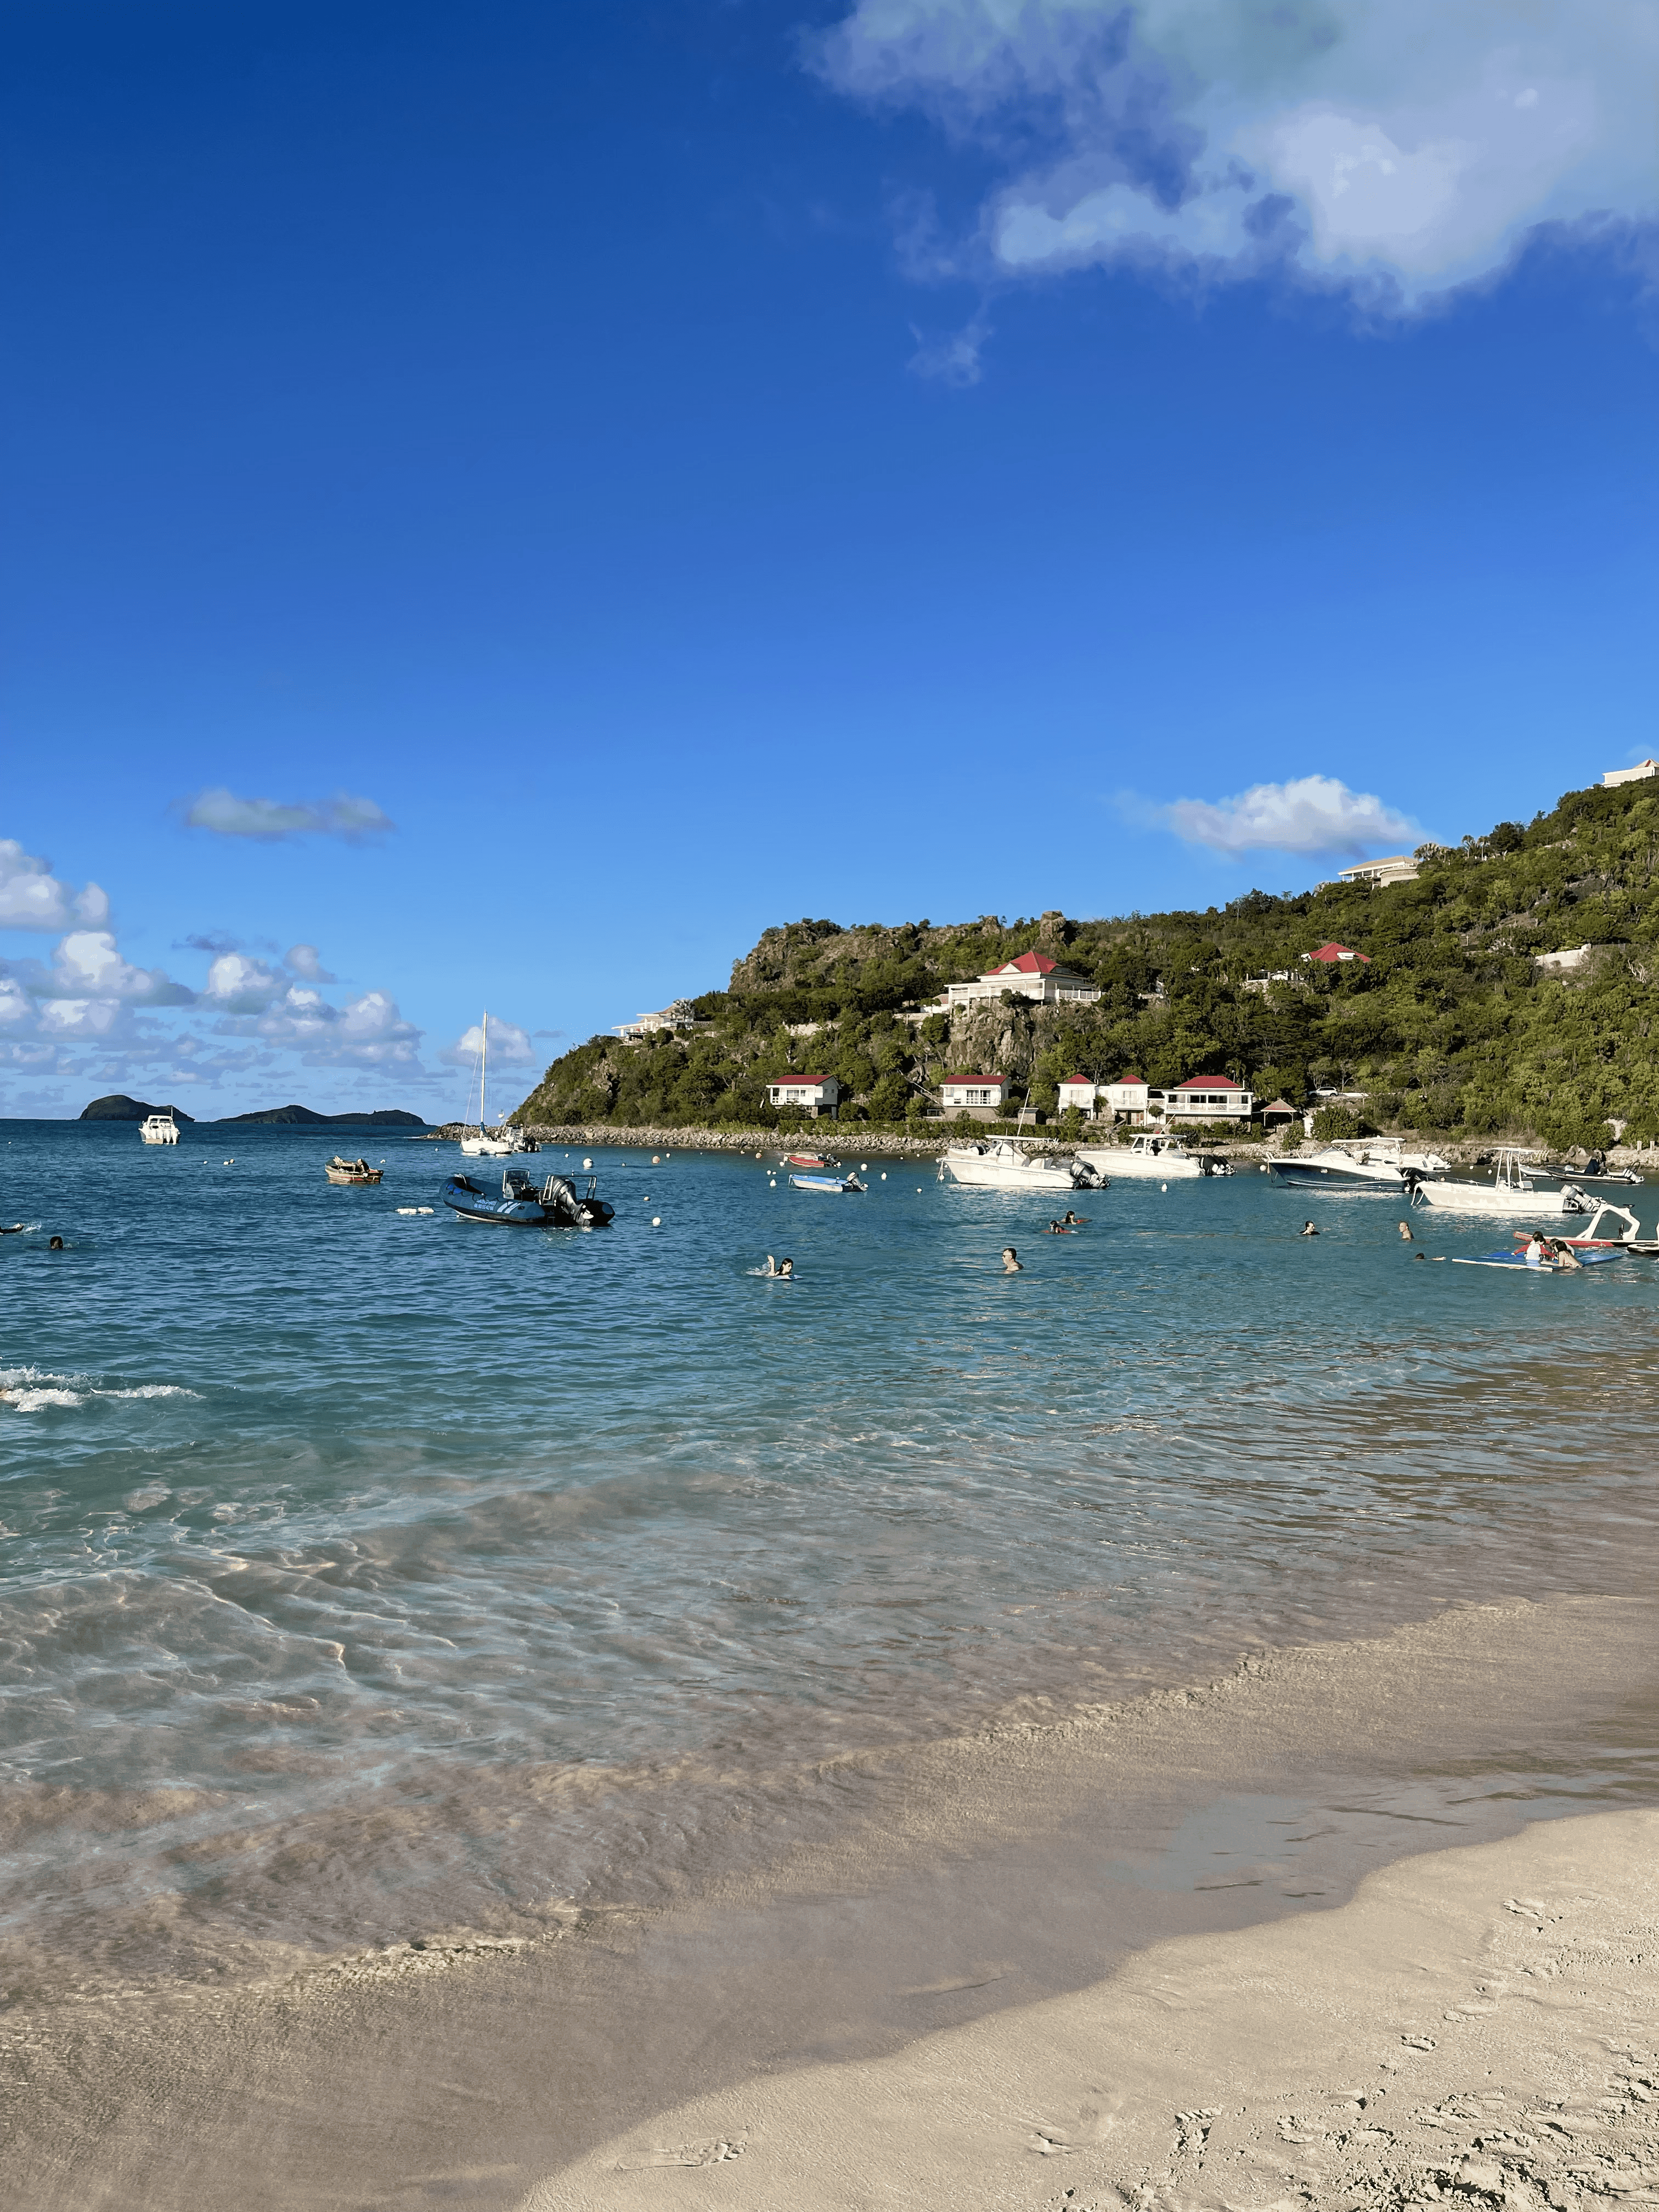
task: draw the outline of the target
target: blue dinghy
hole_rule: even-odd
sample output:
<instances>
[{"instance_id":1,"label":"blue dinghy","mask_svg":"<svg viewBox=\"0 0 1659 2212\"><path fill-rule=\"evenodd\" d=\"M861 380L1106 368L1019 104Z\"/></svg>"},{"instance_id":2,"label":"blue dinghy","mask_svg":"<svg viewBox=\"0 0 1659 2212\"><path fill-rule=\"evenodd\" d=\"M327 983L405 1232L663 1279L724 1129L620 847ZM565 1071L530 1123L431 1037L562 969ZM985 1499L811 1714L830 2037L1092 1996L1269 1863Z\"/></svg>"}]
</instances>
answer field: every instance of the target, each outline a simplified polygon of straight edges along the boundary
<instances>
[{"instance_id":1,"label":"blue dinghy","mask_svg":"<svg viewBox=\"0 0 1659 2212\"><path fill-rule=\"evenodd\" d=\"M834 1194L861 1192L866 1188L856 1176L850 1175L843 1178L827 1175L807 1175L792 1174L789 1178L791 1184L799 1189Z\"/></svg>"},{"instance_id":2,"label":"blue dinghy","mask_svg":"<svg viewBox=\"0 0 1659 2212\"><path fill-rule=\"evenodd\" d=\"M500 1195L492 1195L485 1187L463 1173L449 1176L441 1192L444 1203L465 1218L495 1224L590 1228L608 1224L614 1218L614 1208L596 1197L597 1180L590 1176L586 1194L578 1194L570 1177L551 1174L540 1184L516 1166L503 1171Z\"/></svg>"}]
</instances>

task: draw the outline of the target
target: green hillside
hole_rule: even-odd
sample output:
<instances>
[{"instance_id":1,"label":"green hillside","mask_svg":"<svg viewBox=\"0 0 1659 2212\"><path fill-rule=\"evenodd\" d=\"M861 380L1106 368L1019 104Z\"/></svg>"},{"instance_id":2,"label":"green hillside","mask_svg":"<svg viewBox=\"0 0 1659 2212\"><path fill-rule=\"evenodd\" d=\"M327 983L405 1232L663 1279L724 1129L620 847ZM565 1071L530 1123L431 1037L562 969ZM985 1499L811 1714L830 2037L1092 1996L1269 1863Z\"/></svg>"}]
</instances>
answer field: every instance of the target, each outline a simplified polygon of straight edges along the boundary
<instances>
[{"instance_id":1,"label":"green hillside","mask_svg":"<svg viewBox=\"0 0 1659 2212\"><path fill-rule=\"evenodd\" d=\"M1030 1084L1033 1104L1053 1106L1055 1082L1075 1071L1101 1080L1132 1071L1160 1085L1197 1073L1227 1073L1300 1106L1322 1090L1364 1091L1372 1125L1474 1138L1511 1131L1555 1146L1606 1141L1608 1116L1626 1120L1630 1139L1659 1136L1659 907L1652 881L1659 848L1659 779L1617 788L1573 792L1526 827L1506 823L1456 848L1421 848L1419 879L1379 889L1335 884L1284 898L1253 891L1220 908L1078 922L1064 920L850 927L807 921L770 930L733 969L729 988L694 1000L696 1030L629 1043L598 1036L556 1060L515 1117L524 1121L774 1126L764 1082L788 1070L836 1075L854 1094L854 1118L894 1123L927 1112L926 1093L946 1072L987 1068ZM943 988L1032 946L1054 952L1099 982L1103 1000L1075 1010L1008 1000L917 1020L902 1018ZM1370 957L1322 969L1299 957L1330 939ZM1594 951L1568 975L1540 969L1538 955L1589 944Z\"/></svg>"}]
</instances>

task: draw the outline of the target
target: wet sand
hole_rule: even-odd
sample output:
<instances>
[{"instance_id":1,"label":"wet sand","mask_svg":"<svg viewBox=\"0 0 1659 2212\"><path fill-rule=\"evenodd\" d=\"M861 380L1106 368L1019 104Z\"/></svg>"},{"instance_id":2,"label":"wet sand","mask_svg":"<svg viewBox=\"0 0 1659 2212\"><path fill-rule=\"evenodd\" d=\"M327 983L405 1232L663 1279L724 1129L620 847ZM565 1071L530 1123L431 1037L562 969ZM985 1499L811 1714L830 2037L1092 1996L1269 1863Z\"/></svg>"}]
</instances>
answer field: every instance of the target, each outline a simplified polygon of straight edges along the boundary
<instances>
[{"instance_id":1,"label":"wet sand","mask_svg":"<svg viewBox=\"0 0 1659 2212\"><path fill-rule=\"evenodd\" d=\"M1026 1710L969 1739L836 1757L734 1795L726 1832L707 1777L696 1803L714 1845L702 1878L663 1895L626 1863L571 1895L550 1845L544 1935L506 1948L462 1929L271 1973L260 1984L38 1989L5 2016L0 2202L44 2208L606 2207L1110 2204L1408 2203L1423 2155L1504 2166L1475 2112L1420 2118L1435 2102L1491 2094L1546 2152L1603 2095L1611 2142L1639 2143L1653 1960L1649 1877L1659 1783L1659 1606L1625 1598L1460 1607L1388 1637L1255 1655L1216 1681L1068 1714ZM1534 2163L1556 2189L1583 2188L1566 2153ZM1536 2117L1546 2097L1563 2100L1559 2126Z\"/></svg>"}]
</instances>

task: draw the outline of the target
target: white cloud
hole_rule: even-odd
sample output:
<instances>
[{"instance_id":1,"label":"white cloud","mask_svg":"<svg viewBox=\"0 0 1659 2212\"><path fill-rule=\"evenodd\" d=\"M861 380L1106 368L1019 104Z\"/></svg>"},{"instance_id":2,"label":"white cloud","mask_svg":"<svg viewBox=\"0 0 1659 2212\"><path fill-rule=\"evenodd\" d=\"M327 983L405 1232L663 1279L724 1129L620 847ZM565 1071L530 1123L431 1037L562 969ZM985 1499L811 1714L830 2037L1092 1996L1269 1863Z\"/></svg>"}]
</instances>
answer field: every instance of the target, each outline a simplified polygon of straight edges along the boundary
<instances>
[{"instance_id":1,"label":"white cloud","mask_svg":"<svg viewBox=\"0 0 1659 2212\"><path fill-rule=\"evenodd\" d=\"M306 1065L395 1067L414 1076L423 1073L417 1056L422 1030L404 1019L395 1000L386 992L369 990L340 1008L324 999L319 990L289 983L257 1010L250 1004L264 990L263 981L251 981L238 985L239 997L228 1000L228 1018L217 1025L219 1034L256 1037L275 1046L298 1049Z\"/></svg>"},{"instance_id":2,"label":"white cloud","mask_svg":"<svg viewBox=\"0 0 1659 2212\"><path fill-rule=\"evenodd\" d=\"M518 1064L532 1063L538 1059L528 1032L498 1017L490 1017L489 1029L489 1051L491 1063ZM476 1066L483 1042L483 1026L476 1023L466 1029L453 1044L442 1050L437 1057L447 1066Z\"/></svg>"},{"instance_id":3,"label":"white cloud","mask_svg":"<svg viewBox=\"0 0 1659 2212\"><path fill-rule=\"evenodd\" d=\"M284 964L292 973L314 983L329 984L335 982L337 978L322 968L318 947L308 944L301 943L291 946L284 956Z\"/></svg>"},{"instance_id":4,"label":"white cloud","mask_svg":"<svg viewBox=\"0 0 1659 2212\"><path fill-rule=\"evenodd\" d=\"M341 792L324 800L283 802L261 797L242 798L224 787L210 787L183 803L185 824L222 835L270 842L302 835L337 836L353 842L390 832L395 826L374 801Z\"/></svg>"},{"instance_id":5,"label":"white cloud","mask_svg":"<svg viewBox=\"0 0 1659 2212\"><path fill-rule=\"evenodd\" d=\"M1259 784L1236 796L1213 803L1184 799L1157 811L1158 817L1182 839L1231 856L1258 849L1303 855L1342 854L1358 860L1384 842L1408 848L1421 834L1416 824L1374 795L1354 793L1338 779L1315 775L1278 784Z\"/></svg>"},{"instance_id":6,"label":"white cloud","mask_svg":"<svg viewBox=\"0 0 1659 2212\"><path fill-rule=\"evenodd\" d=\"M924 106L956 131L1001 144L1046 143L1050 155L1011 178L984 210L984 246L992 266L1012 274L1147 258L1233 275L1287 260L1310 277L1389 289L1405 303L1501 268L1534 226L1603 216L1646 222L1659 214L1659 182L1651 152L1651 88L1659 63L1659 12L1620 0L1286 0L1282 7L1243 7L1229 0L860 0L819 48L824 72L855 95Z\"/></svg>"},{"instance_id":7,"label":"white cloud","mask_svg":"<svg viewBox=\"0 0 1659 2212\"><path fill-rule=\"evenodd\" d=\"M110 908L106 895L94 883L77 892L52 875L50 862L27 854L15 839L0 839L0 928L58 932L81 922L96 927L107 921Z\"/></svg>"},{"instance_id":8,"label":"white cloud","mask_svg":"<svg viewBox=\"0 0 1659 2212\"><path fill-rule=\"evenodd\" d=\"M157 1006L193 1004L196 994L184 985L174 982L162 969L143 969L130 964L119 952L113 935L107 932L80 931L65 936L55 951L52 978L42 994L65 1000L82 995L102 1001Z\"/></svg>"},{"instance_id":9,"label":"white cloud","mask_svg":"<svg viewBox=\"0 0 1659 2212\"><path fill-rule=\"evenodd\" d=\"M981 312L959 330L930 340L913 325L911 330L918 348L908 364L915 374L961 390L978 382L982 375L981 353L993 330Z\"/></svg>"},{"instance_id":10,"label":"white cloud","mask_svg":"<svg viewBox=\"0 0 1659 2212\"><path fill-rule=\"evenodd\" d=\"M234 951L222 954L211 962L203 999L230 1013L261 1013L290 988L287 980L258 958Z\"/></svg>"}]
</instances>

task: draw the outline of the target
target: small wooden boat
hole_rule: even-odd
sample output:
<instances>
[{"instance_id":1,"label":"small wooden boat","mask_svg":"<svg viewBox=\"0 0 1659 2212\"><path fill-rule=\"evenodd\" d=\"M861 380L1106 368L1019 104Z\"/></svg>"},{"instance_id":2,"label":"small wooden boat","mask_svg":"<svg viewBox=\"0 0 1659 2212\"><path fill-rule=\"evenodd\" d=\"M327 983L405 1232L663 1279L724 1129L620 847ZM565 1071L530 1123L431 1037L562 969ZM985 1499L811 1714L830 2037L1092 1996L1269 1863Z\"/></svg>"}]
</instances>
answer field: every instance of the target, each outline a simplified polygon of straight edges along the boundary
<instances>
[{"instance_id":1,"label":"small wooden boat","mask_svg":"<svg viewBox=\"0 0 1659 2212\"><path fill-rule=\"evenodd\" d=\"M793 1187L803 1190L834 1194L862 1193L866 1188L854 1174L842 1177L829 1175L791 1174L788 1179Z\"/></svg>"},{"instance_id":2,"label":"small wooden boat","mask_svg":"<svg viewBox=\"0 0 1659 2212\"><path fill-rule=\"evenodd\" d=\"M503 1172L500 1194L495 1196L466 1174L451 1175L440 1193L445 1204L465 1218L497 1225L591 1228L606 1225L614 1219L614 1208L597 1197L597 1178L589 1176L586 1194L579 1194L570 1177L551 1174L539 1187L523 1170L510 1168Z\"/></svg>"},{"instance_id":3,"label":"small wooden boat","mask_svg":"<svg viewBox=\"0 0 1659 2212\"><path fill-rule=\"evenodd\" d=\"M343 1156L337 1155L325 1164L325 1173L331 1184L347 1186L380 1185L383 1178L383 1170L371 1167L365 1158L349 1160Z\"/></svg>"},{"instance_id":4,"label":"small wooden boat","mask_svg":"<svg viewBox=\"0 0 1659 2212\"><path fill-rule=\"evenodd\" d=\"M826 1170L839 1165L839 1162L830 1157L799 1153L786 1153L781 1158L781 1162L786 1167L807 1170Z\"/></svg>"}]
</instances>

